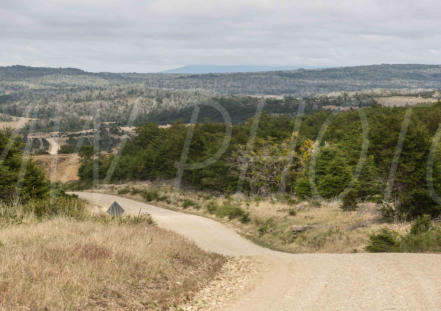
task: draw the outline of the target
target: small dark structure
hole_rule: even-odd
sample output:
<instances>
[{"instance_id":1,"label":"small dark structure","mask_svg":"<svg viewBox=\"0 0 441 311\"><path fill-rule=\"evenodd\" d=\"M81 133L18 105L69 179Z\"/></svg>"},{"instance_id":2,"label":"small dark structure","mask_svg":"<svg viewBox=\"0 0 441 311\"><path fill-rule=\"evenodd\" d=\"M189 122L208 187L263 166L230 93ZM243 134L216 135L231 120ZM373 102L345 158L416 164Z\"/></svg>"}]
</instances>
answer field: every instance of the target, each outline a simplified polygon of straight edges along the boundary
<instances>
[{"instance_id":1,"label":"small dark structure","mask_svg":"<svg viewBox=\"0 0 441 311\"><path fill-rule=\"evenodd\" d=\"M115 201L109 208L107 211L108 214L112 216L120 216L124 213L124 209L120 206L120 204Z\"/></svg>"}]
</instances>

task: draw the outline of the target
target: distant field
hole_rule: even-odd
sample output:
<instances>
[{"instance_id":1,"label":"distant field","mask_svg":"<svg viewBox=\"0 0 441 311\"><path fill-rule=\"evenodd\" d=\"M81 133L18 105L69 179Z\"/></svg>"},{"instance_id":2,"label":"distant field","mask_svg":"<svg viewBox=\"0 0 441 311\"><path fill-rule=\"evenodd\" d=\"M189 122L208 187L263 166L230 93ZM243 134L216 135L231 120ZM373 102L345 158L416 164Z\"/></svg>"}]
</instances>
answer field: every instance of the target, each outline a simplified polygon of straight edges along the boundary
<instances>
[{"instance_id":1,"label":"distant field","mask_svg":"<svg viewBox=\"0 0 441 311\"><path fill-rule=\"evenodd\" d=\"M12 117L13 119L13 121L0 121L0 128L7 128L18 129L23 127L31 120L30 118L18 117Z\"/></svg>"},{"instance_id":2,"label":"distant field","mask_svg":"<svg viewBox=\"0 0 441 311\"><path fill-rule=\"evenodd\" d=\"M46 175L49 180L53 182L65 182L74 181L79 179L78 174L78 169L80 166L80 157L76 154L68 154L64 155L37 155L32 158L36 161L37 165L44 169Z\"/></svg>"},{"instance_id":3,"label":"distant field","mask_svg":"<svg viewBox=\"0 0 441 311\"><path fill-rule=\"evenodd\" d=\"M389 97L381 97L377 98L377 101L382 105L388 107L404 107L410 105L433 103L434 103L438 101L438 99L432 98L415 97L411 96L393 96Z\"/></svg>"}]
</instances>

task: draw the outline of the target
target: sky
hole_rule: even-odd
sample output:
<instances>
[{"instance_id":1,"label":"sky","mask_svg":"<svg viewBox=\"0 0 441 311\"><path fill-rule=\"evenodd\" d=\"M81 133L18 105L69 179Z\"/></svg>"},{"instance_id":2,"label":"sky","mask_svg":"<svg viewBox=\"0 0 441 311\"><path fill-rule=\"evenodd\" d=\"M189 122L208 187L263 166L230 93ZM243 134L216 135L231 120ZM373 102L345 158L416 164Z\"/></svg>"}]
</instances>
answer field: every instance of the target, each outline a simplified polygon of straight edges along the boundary
<instances>
[{"instance_id":1,"label":"sky","mask_svg":"<svg viewBox=\"0 0 441 311\"><path fill-rule=\"evenodd\" d=\"M32 66L73 67L95 72L155 72L185 65L236 65L329 67L392 63L414 63L441 64L441 1L435 0L219 0L0 0L0 66L19 64Z\"/></svg>"}]
</instances>

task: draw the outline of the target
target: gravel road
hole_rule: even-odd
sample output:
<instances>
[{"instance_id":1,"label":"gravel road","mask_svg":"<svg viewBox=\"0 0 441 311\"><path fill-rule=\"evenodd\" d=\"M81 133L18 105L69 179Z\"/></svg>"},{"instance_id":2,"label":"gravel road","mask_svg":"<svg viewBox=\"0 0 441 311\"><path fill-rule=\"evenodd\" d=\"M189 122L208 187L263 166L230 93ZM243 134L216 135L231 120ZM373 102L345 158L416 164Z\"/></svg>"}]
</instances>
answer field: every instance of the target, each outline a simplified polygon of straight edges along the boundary
<instances>
[{"instance_id":1,"label":"gravel road","mask_svg":"<svg viewBox=\"0 0 441 311\"><path fill-rule=\"evenodd\" d=\"M94 204L105 207L116 201L129 213L149 212L160 227L174 231L194 241L203 249L231 256L248 256L257 257L265 262L265 268L251 289L227 307L223 306L221 310L244 311L333 310L337 311L374 310L414 310L441 311L441 255L428 254L287 254L266 249L252 243L218 222L203 217L181 213L156 207L151 205L115 196L95 193L80 192L76 194Z\"/></svg>"}]
</instances>

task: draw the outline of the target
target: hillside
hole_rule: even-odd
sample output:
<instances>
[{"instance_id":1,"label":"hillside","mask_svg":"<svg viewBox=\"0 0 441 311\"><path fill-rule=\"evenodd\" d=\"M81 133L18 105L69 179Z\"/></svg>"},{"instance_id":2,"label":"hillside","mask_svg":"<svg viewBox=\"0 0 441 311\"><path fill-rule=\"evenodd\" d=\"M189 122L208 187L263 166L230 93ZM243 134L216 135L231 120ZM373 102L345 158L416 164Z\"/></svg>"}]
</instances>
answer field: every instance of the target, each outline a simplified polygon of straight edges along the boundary
<instances>
[{"instance_id":1,"label":"hillside","mask_svg":"<svg viewBox=\"0 0 441 311\"><path fill-rule=\"evenodd\" d=\"M287 71L277 71L246 73L179 74L127 73L90 73L75 69L58 69L23 67L25 66L0 67L0 94L23 88L23 82L37 84L39 88L70 87L74 86L93 87L100 87L113 84L140 84L152 88L185 89L203 89L229 95L239 94L254 95L265 94L303 96L336 91L356 91L379 88L396 89L441 89L441 65L421 65L405 64L403 65L378 65L321 69L307 70L302 69Z\"/></svg>"}]
</instances>

